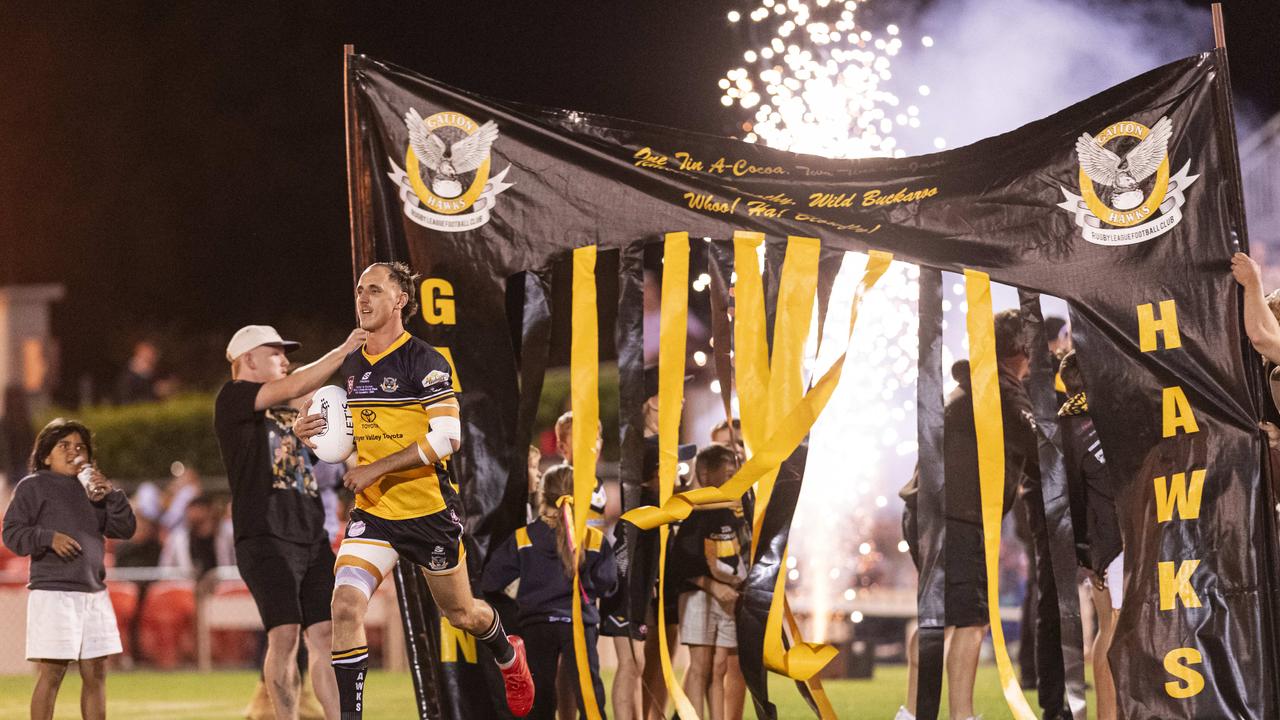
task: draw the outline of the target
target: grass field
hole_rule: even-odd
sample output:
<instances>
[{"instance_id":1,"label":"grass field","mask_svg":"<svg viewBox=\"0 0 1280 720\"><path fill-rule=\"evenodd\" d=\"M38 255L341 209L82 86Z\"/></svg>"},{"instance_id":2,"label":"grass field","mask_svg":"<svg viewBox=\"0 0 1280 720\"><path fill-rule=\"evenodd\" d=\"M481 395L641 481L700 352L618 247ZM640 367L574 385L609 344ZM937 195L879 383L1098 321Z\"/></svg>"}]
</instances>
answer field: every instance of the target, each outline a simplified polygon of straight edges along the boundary
<instances>
[{"instance_id":1,"label":"grass field","mask_svg":"<svg viewBox=\"0 0 1280 720\"><path fill-rule=\"evenodd\" d=\"M113 718L156 720L231 720L239 717L253 689L257 675L247 671L223 671L210 673L180 672L121 672L108 677L108 715ZM902 700L906 679L906 666L878 666L875 679L829 681L824 684L841 720L890 720ZM412 682L407 674L373 671L367 683L365 719L370 720L405 720L412 717L413 699ZM999 689L994 665L985 665L980 668L975 706L986 720L1000 720L1011 717ZM0 676L0 718L26 718L33 678L29 676ZM771 696L778 705L780 719L814 717L791 684L775 679L771 684ZM68 720L78 718L79 679L73 666L64 683L55 717ZM1027 695L1035 708L1034 692ZM756 717L748 709L747 718Z\"/></svg>"}]
</instances>

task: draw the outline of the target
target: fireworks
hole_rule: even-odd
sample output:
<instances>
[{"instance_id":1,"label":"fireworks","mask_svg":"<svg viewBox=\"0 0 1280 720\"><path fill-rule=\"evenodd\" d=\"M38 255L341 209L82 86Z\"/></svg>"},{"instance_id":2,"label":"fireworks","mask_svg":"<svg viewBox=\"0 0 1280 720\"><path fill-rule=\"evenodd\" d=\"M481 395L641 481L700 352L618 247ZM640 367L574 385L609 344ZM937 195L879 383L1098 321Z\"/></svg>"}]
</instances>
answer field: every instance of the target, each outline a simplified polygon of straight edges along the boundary
<instances>
[{"instance_id":1,"label":"fireworks","mask_svg":"<svg viewBox=\"0 0 1280 720\"><path fill-rule=\"evenodd\" d=\"M719 82L722 104L752 112L744 140L794 152L841 158L903 156L907 154L893 134L896 129L920 127L919 109L890 90L892 60L905 46L899 27L890 23L880 32L858 23L859 0L759 0L759 5L749 11L730 11L727 20L741 32L749 46L743 53L744 66L729 70ZM925 97L931 90L925 84L910 91ZM926 36L919 41L924 48L932 47L933 39Z\"/></svg>"},{"instance_id":2,"label":"fireworks","mask_svg":"<svg viewBox=\"0 0 1280 720\"><path fill-rule=\"evenodd\" d=\"M900 486L906 482L915 459L915 403L918 267L896 263L864 300L840 385L812 431L804 491L796 513L787 565L789 585L799 590L793 600L810 618L808 640L822 640L836 611L859 622L863 614L848 609L856 594L850 587L860 571L890 555L901 555L901 547L876 545L873 528L877 513L883 514ZM900 157L907 155L894 132L921 134L920 108L893 92L893 61L906 43L897 25L874 28L860 23L858 9L871 0L759 0L753 9L730 11L727 20L746 42L742 66L731 69L719 80L722 104L749 113L744 140L784 150L833 158ZM814 321L806 353L806 375L820 375L847 345L850 306L855 283L865 264L865 255L849 253L834 287L824 329ZM931 87L921 84L902 90L908 98L929 96ZM945 148L945 138L935 137L929 150ZM921 48L932 48L933 37L919 38Z\"/></svg>"}]
</instances>

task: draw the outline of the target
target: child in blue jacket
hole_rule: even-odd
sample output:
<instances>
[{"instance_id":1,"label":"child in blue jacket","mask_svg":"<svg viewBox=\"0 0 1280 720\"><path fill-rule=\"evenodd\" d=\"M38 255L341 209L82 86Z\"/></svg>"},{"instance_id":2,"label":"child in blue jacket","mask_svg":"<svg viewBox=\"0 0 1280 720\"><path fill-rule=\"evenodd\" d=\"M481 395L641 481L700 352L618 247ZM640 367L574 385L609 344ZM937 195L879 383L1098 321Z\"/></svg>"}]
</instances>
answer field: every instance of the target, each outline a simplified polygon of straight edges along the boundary
<instances>
[{"instance_id":1,"label":"child in blue jacket","mask_svg":"<svg viewBox=\"0 0 1280 720\"><path fill-rule=\"evenodd\" d=\"M482 590L487 593L501 592L518 580L516 599L519 609L519 621L535 686L535 703L529 718L533 720L554 720L556 707L556 673L562 654L577 684L577 667L574 655L572 627L573 556L571 541L572 505L560 502L560 498L573 495L573 471L570 465L558 465L548 470L543 477L538 519L517 530L512 537L495 549L489 559L482 578ZM601 717L605 717L604 692L596 649L599 615L596 605L598 598L612 590L616 581L616 566L612 547L599 529L588 527L583 543L582 563L579 570L586 644L595 697ZM577 702L579 713L585 712L580 692Z\"/></svg>"}]
</instances>

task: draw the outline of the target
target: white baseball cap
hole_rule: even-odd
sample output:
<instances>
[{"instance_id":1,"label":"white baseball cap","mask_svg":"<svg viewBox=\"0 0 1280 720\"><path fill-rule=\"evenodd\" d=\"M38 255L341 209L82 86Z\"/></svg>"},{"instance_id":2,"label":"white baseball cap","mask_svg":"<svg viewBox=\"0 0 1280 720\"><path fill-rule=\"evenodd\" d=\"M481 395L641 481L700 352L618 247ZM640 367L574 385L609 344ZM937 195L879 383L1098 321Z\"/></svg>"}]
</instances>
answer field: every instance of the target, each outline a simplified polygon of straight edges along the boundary
<instances>
[{"instance_id":1,"label":"white baseball cap","mask_svg":"<svg viewBox=\"0 0 1280 720\"><path fill-rule=\"evenodd\" d=\"M282 347L287 352L298 349L301 343L283 340L279 334L272 326L262 325L250 325L243 327L234 334L227 346L226 352L227 360L231 361L248 351L263 345L269 345Z\"/></svg>"}]
</instances>

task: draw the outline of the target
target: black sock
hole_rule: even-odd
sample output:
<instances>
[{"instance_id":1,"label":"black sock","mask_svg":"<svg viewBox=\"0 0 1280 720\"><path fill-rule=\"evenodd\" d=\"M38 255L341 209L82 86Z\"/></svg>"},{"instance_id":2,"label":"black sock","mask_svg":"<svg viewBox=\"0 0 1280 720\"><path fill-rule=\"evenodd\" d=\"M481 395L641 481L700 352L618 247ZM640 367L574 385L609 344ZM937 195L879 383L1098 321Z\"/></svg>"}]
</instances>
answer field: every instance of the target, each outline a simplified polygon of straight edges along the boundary
<instances>
[{"instance_id":1,"label":"black sock","mask_svg":"<svg viewBox=\"0 0 1280 720\"><path fill-rule=\"evenodd\" d=\"M490 608L494 611L493 622L489 628L476 636L479 641L489 649L499 664L503 666L509 665L514 659L515 652L506 635L496 609Z\"/></svg>"},{"instance_id":2,"label":"black sock","mask_svg":"<svg viewBox=\"0 0 1280 720\"><path fill-rule=\"evenodd\" d=\"M361 720L362 716L364 683L368 664L368 646L361 646L346 650L332 652L331 657L340 696L340 720Z\"/></svg>"}]
</instances>

